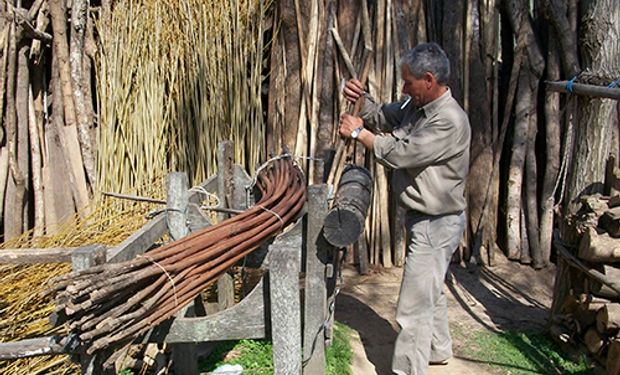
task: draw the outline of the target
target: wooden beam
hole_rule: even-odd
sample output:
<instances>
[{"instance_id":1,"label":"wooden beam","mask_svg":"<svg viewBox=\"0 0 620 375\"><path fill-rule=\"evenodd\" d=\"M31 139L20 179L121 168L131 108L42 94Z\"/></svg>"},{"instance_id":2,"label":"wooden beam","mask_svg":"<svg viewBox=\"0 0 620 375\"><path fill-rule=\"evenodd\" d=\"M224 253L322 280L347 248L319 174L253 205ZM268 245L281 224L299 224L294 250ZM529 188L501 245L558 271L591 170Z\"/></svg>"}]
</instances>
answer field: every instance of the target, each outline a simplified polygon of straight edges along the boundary
<instances>
[{"instance_id":1,"label":"wooden beam","mask_svg":"<svg viewBox=\"0 0 620 375\"><path fill-rule=\"evenodd\" d=\"M14 342L8 342L0 343L0 360L10 360L14 359L45 355L66 353L69 351L66 347L66 338L62 338L57 336L47 336L49 337L44 337L22 340Z\"/></svg>"},{"instance_id":2,"label":"wooden beam","mask_svg":"<svg viewBox=\"0 0 620 375\"><path fill-rule=\"evenodd\" d=\"M616 100L620 100L620 88L612 88L587 84L575 83L572 84L572 92L567 88L568 81L558 81L554 82L546 81L547 88L551 91L565 93L571 93L578 95L593 97L614 99Z\"/></svg>"},{"instance_id":3,"label":"wooden beam","mask_svg":"<svg viewBox=\"0 0 620 375\"><path fill-rule=\"evenodd\" d=\"M71 253L77 248L26 248L22 249L8 249L0 251L0 264L24 264L47 263L60 263L71 262Z\"/></svg>"}]
</instances>

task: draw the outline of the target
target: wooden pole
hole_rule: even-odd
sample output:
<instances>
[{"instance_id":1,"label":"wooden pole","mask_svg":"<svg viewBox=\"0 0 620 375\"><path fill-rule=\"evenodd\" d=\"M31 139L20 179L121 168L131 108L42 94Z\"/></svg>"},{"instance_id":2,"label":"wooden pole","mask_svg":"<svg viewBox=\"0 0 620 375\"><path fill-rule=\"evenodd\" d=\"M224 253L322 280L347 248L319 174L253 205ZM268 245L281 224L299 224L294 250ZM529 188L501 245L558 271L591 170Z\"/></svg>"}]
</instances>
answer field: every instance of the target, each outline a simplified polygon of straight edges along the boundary
<instances>
[{"instance_id":1,"label":"wooden pole","mask_svg":"<svg viewBox=\"0 0 620 375\"><path fill-rule=\"evenodd\" d=\"M569 81L563 80L565 81L547 81L545 82L547 89L554 92L567 93L590 97L593 98L604 98L620 100L620 88L610 88L605 86L601 86L579 83L573 83L569 85Z\"/></svg>"}]
</instances>

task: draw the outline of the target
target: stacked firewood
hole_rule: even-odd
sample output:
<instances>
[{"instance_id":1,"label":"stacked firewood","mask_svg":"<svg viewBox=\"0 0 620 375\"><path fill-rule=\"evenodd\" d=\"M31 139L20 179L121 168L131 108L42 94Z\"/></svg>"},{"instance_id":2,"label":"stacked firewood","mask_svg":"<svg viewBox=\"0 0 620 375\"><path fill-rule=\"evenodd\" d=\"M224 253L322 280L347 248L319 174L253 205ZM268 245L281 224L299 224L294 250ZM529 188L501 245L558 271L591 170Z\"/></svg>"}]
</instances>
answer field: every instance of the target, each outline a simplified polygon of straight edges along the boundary
<instances>
[{"instance_id":1,"label":"stacked firewood","mask_svg":"<svg viewBox=\"0 0 620 375\"><path fill-rule=\"evenodd\" d=\"M555 317L556 322L561 322L567 329L564 335L584 344L590 354L606 366L608 374L620 374L620 195L605 197L598 194L582 197L582 207L577 228L582 234L576 257L572 262L573 266L568 277L572 279L573 285L572 292L567 295L560 310L560 315Z\"/></svg>"}]
</instances>

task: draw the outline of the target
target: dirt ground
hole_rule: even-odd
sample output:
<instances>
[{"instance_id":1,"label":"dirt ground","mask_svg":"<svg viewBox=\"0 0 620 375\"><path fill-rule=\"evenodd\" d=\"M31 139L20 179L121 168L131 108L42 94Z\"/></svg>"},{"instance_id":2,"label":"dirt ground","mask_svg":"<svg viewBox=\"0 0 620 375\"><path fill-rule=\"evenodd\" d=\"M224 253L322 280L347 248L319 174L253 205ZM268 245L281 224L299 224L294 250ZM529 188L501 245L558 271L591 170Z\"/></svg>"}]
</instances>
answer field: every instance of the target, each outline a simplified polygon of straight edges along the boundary
<instances>
[{"instance_id":1,"label":"dirt ground","mask_svg":"<svg viewBox=\"0 0 620 375\"><path fill-rule=\"evenodd\" d=\"M449 315L452 331L471 332L478 330L502 331L512 329L543 330L547 321L549 308L551 304L555 270L553 266L540 271L516 263L498 259L499 264L491 268L479 267L471 270L456 264L451 266L445 286L449 307ZM397 332L395 312L402 272L402 267L374 271L368 275L358 275L354 268L344 268L343 273L343 282L336 304L336 320L345 323L356 331L353 347L353 375L391 374L390 367L392 351ZM492 358L487 362L468 358L457 335L453 335L455 356L446 366L431 366L428 373L432 375L451 374L488 374Z\"/></svg>"}]
</instances>

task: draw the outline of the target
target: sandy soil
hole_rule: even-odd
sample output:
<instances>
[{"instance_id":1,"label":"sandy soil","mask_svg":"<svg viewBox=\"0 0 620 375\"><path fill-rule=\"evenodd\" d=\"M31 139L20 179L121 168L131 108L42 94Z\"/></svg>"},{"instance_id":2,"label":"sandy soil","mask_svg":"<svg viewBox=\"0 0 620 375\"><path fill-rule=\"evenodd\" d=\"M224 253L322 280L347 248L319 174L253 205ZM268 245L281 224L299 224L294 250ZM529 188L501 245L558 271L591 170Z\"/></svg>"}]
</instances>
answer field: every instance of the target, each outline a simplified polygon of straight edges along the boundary
<instances>
[{"instance_id":1,"label":"sandy soil","mask_svg":"<svg viewBox=\"0 0 620 375\"><path fill-rule=\"evenodd\" d=\"M449 302L449 317L453 331L468 332L475 330L488 330L497 331L511 329L543 330L546 323L551 302L553 281L556 270L552 267L540 271L515 263L499 260L500 264L491 268L479 267L469 270L459 265L452 264L445 287ZM397 326L394 317L402 272L401 268L377 270L368 275L358 275L354 268L346 268L343 272L343 282L336 304L336 319L355 329L353 371L354 375L391 374L390 367L393 345L397 332ZM482 374L491 373L488 366L492 359L487 362L467 358L457 335L453 335L455 356L446 366L431 366L428 373L432 375L449 374Z\"/></svg>"}]
</instances>

